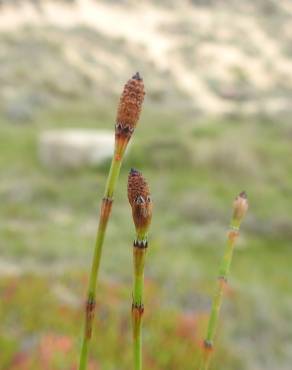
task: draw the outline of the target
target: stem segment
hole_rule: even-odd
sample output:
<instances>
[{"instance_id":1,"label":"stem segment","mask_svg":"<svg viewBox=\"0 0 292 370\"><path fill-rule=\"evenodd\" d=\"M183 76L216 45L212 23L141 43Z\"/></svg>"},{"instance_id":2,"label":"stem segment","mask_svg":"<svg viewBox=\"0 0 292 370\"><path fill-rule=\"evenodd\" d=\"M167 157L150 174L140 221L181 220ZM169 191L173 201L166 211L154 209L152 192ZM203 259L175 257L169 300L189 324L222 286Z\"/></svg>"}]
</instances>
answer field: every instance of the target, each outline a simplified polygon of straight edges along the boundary
<instances>
[{"instance_id":1,"label":"stem segment","mask_svg":"<svg viewBox=\"0 0 292 370\"><path fill-rule=\"evenodd\" d=\"M115 154L113 157L109 173L104 195L101 206L99 222L96 239L94 252L89 280L89 285L88 289L85 313L84 333L83 334L81 352L80 357L79 370L86 370L87 366L88 348L92 332L92 325L94 317L96 300L96 288L99 269L104 239L108 221L110 216L113 200L113 196L121 167L122 157Z\"/></svg>"},{"instance_id":2,"label":"stem segment","mask_svg":"<svg viewBox=\"0 0 292 370\"><path fill-rule=\"evenodd\" d=\"M135 240L133 248L134 270L133 299L132 308L132 316L133 338L134 370L142 370L142 320L144 309L143 295L144 285L144 268L146 255L147 245L147 241L145 240L141 242Z\"/></svg>"},{"instance_id":3,"label":"stem segment","mask_svg":"<svg viewBox=\"0 0 292 370\"><path fill-rule=\"evenodd\" d=\"M235 244L239 234L239 230L241 222L247 210L248 206L245 193L241 193L236 199L234 203L234 212L231 220L230 229L228 233L227 242L223 258L220 265L218 278L211 309L207 331L206 339L204 340L203 349L199 370L208 370L211 356L213 350L215 337L219 320L219 316L223 298L224 290L226 286L229 273Z\"/></svg>"}]
</instances>

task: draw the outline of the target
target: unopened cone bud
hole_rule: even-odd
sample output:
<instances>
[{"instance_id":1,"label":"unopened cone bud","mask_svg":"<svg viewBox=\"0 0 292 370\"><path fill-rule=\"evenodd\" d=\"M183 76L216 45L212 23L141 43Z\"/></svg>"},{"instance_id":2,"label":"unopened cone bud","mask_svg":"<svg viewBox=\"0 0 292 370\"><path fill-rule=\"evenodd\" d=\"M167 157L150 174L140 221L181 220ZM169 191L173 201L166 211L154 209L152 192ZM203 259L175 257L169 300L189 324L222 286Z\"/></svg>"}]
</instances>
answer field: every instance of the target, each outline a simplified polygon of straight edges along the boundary
<instances>
[{"instance_id":1,"label":"unopened cone bud","mask_svg":"<svg viewBox=\"0 0 292 370\"><path fill-rule=\"evenodd\" d=\"M149 187L146 181L140 172L134 169L131 169L128 179L128 196L129 202L132 208L132 214L136 229L137 235L146 235L151 222L152 214L152 204Z\"/></svg>"},{"instance_id":2,"label":"unopened cone bud","mask_svg":"<svg viewBox=\"0 0 292 370\"><path fill-rule=\"evenodd\" d=\"M245 192L241 192L236 198L233 205L234 205L233 218L234 222L235 222L239 225L244 217L248 209L248 204L247 195Z\"/></svg>"}]
</instances>

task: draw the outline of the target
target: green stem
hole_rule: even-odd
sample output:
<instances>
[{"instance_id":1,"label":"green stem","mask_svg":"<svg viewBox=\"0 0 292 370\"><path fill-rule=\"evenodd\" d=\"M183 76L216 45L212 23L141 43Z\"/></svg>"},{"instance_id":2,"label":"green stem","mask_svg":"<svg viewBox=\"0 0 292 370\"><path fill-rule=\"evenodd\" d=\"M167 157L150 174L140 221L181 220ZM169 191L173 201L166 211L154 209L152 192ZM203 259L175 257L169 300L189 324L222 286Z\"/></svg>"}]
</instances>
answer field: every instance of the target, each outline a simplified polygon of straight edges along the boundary
<instances>
[{"instance_id":1,"label":"green stem","mask_svg":"<svg viewBox=\"0 0 292 370\"><path fill-rule=\"evenodd\" d=\"M105 198L112 198L114 193L119 175L122 162L122 155L124 154L117 154L117 150L116 150L112 160L106 185L104 195Z\"/></svg>"},{"instance_id":2,"label":"green stem","mask_svg":"<svg viewBox=\"0 0 292 370\"><path fill-rule=\"evenodd\" d=\"M134 342L134 369L137 370L141 370L142 368L142 331L141 324L139 328L137 331L137 338Z\"/></svg>"},{"instance_id":3,"label":"green stem","mask_svg":"<svg viewBox=\"0 0 292 370\"><path fill-rule=\"evenodd\" d=\"M91 338L92 326L94 315L96 295L96 288L99 269L104 239L108 222L111 212L111 208L113 200L113 196L116 186L120 171L122 159L122 156L118 156L115 151L112 161L106 185L104 195L101 206L99 222L96 239L89 281L85 314L84 327L80 357L79 370L86 370L87 366L88 350L89 343Z\"/></svg>"},{"instance_id":4,"label":"green stem","mask_svg":"<svg viewBox=\"0 0 292 370\"><path fill-rule=\"evenodd\" d=\"M134 366L135 370L142 370L142 319L144 307L143 306L143 276L136 276L134 280L133 302L132 311L133 338L133 344Z\"/></svg>"},{"instance_id":5,"label":"green stem","mask_svg":"<svg viewBox=\"0 0 292 370\"><path fill-rule=\"evenodd\" d=\"M133 292L132 315L133 337L133 344L134 366L134 370L142 370L142 320L144 309L143 295L144 287L144 269L147 246L147 244L144 246L134 244L133 250L134 264L134 275Z\"/></svg>"},{"instance_id":6,"label":"green stem","mask_svg":"<svg viewBox=\"0 0 292 370\"><path fill-rule=\"evenodd\" d=\"M144 274L142 271L141 275L136 275L134 279L133 298L133 302L134 304L139 306L143 305L143 300L144 282Z\"/></svg>"},{"instance_id":7,"label":"green stem","mask_svg":"<svg viewBox=\"0 0 292 370\"><path fill-rule=\"evenodd\" d=\"M237 219L232 219L231 224L230 230L228 236L227 243L223 258L220 265L218 278L214 296L213 299L209 321L208 325L206 338L204 342L204 351L202 356L200 365L199 370L208 370L216 333L218 324L220 311L222 303L224 291L225 286L226 286L233 254L233 252L236 240L239 234L239 230L240 224Z\"/></svg>"}]
</instances>

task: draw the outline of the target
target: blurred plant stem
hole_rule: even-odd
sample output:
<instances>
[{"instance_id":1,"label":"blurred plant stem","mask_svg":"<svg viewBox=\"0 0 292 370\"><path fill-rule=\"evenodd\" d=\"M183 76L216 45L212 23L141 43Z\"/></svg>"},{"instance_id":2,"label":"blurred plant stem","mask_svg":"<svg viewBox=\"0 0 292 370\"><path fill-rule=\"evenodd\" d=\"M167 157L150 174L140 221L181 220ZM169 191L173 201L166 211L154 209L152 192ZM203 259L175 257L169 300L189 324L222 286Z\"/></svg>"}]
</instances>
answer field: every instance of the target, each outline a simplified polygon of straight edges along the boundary
<instances>
[{"instance_id":1,"label":"blurred plant stem","mask_svg":"<svg viewBox=\"0 0 292 370\"><path fill-rule=\"evenodd\" d=\"M239 234L239 229L242 221L248 208L247 197L245 192L241 192L234 202L233 213L227 239L227 243L224 255L220 265L218 278L214 296L207 330L207 334L203 344L203 351L199 368L199 370L208 370L214 346L214 341L217 329L220 311L222 303L225 286L226 286L231 264L235 244Z\"/></svg>"},{"instance_id":2,"label":"blurred plant stem","mask_svg":"<svg viewBox=\"0 0 292 370\"><path fill-rule=\"evenodd\" d=\"M89 284L87 296L86 311L85 320L80 359L79 370L85 370L87 366L88 347L92 332L92 324L94 317L96 294L96 287L102 251L103 243L107 226L111 211L113 201L113 197L121 166L121 157L115 155L112 160L105 191L101 206L99 222L96 239L94 252L91 269L89 280Z\"/></svg>"}]
</instances>

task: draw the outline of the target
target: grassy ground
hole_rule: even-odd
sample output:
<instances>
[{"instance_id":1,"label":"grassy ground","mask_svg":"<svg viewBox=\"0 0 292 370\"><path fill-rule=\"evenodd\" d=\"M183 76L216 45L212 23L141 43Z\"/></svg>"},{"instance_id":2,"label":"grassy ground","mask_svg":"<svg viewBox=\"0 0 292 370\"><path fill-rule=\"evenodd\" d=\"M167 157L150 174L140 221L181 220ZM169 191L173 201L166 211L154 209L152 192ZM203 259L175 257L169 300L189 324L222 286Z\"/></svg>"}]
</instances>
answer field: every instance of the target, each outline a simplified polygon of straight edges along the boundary
<instances>
[{"instance_id":1,"label":"grassy ground","mask_svg":"<svg viewBox=\"0 0 292 370\"><path fill-rule=\"evenodd\" d=\"M250 209L235 256L230 285L224 307L220 342L213 368L266 370L271 369L288 369L291 362L291 332L288 324L292 318L291 284L292 192L292 167L291 126L283 120L275 122L265 118L252 119L233 117L220 119L194 117L191 112L158 112L154 106L144 113L122 171L102 261L98 314L92 353L92 369L125 369L131 366L130 330L131 248L133 229L126 197L126 177L131 166L142 169L151 185L155 206L147 268L147 312L145 322L145 356L148 369L194 369L218 265L222 252L233 199L242 189L249 193ZM108 106L95 108L88 104L39 114L32 123L19 125L6 121L0 123L1 146L0 151L0 242L2 275L0 282L2 301L0 309L0 344L4 354L0 359L0 369L75 369L81 314L87 276L86 270L91 258L98 213L99 201L102 195L108 165L76 171L47 170L38 162L38 135L47 128L78 127L113 128L114 114Z\"/></svg>"}]
</instances>

